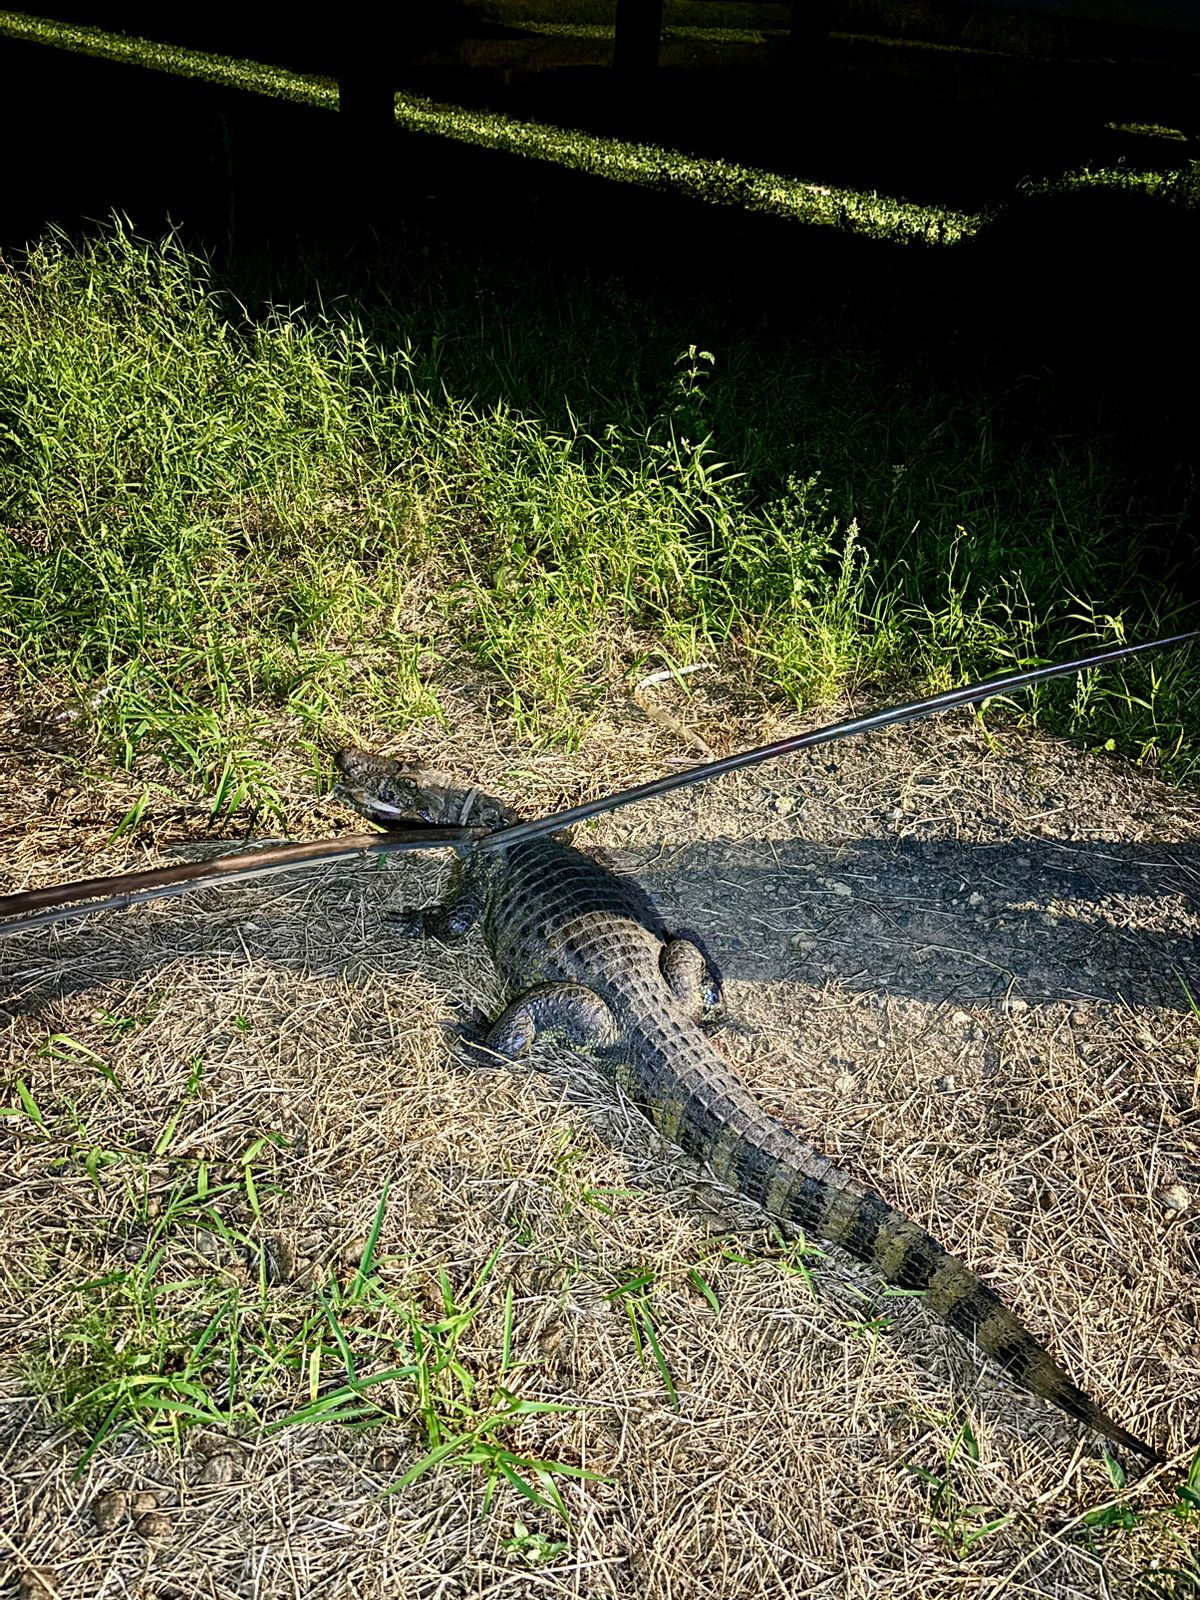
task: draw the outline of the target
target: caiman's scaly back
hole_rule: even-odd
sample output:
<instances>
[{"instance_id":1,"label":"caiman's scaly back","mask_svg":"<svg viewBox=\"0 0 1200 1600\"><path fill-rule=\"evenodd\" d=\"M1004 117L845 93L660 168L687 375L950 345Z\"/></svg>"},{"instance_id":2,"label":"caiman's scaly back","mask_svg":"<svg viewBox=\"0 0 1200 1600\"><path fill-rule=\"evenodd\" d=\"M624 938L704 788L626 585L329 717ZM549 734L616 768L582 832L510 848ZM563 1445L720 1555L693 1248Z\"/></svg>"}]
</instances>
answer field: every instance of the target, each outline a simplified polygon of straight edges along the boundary
<instances>
[{"instance_id":1,"label":"caiman's scaly back","mask_svg":"<svg viewBox=\"0 0 1200 1600\"><path fill-rule=\"evenodd\" d=\"M720 1056L701 1024L720 1004L719 984L702 951L689 940L669 937L641 889L558 838L543 837L459 859L450 895L444 905L395 917L407 931L453 938L482 916L485 938L515 998L486 1035L489 1048L519 1057L541 1030L592 1050L664 1136L710 1168L718 1179L811 1237L837 1244L897 1287L922 1291L931 1308L954 1328L974 1339L1018 1384L1129 1450L1156 1461L1160 1454L1101 1410L985 1284L914 1223L831 1163L763 1109ZM338 755L342 795L377 823L506 824L515 816L507 806L437 775L355 750Z\"/></svg>"}]
</instances>

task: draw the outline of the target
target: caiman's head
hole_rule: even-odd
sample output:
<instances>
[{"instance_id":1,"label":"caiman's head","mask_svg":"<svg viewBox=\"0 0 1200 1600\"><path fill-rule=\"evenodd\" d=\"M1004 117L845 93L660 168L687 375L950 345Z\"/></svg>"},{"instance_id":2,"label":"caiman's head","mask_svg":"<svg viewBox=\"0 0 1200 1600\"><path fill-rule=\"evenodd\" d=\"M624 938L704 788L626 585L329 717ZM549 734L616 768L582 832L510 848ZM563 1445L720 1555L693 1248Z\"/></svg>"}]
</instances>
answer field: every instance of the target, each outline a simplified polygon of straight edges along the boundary
<instances>
[{"instance_id":1,"label":"caiman's head","mask_svg":"<svg viewBox=\"0 0 1200 1600\"><path fill-rule=\"evenodd\" d=\"M336 753L335 763L344 778L334 791L369 819L386 828L423 823L440 826L460 826L474 824L495 828L517 820L517 814L499 801L456 782L450 774L413 766L361 750L347 749Z\"/></svg>"}]
</instances>

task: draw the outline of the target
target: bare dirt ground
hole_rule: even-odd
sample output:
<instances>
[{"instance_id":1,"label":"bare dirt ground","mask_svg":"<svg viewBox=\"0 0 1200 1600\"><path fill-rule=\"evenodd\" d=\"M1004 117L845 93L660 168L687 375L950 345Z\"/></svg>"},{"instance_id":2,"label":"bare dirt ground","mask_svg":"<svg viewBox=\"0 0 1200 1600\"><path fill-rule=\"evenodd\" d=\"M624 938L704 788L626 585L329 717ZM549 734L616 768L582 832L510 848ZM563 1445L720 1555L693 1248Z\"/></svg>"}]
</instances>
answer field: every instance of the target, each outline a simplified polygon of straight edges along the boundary
<instances>
[{"instance_id":1,"label":"bare dirt ground","mask_svg":"<svg viewBox=\"0 0 1200 1600\"><path fill-rule=\"evenodd\" d=\"M417 947L381 924L385 909L431 896L443 867L436 858L267 879L28 933L0 944L0 1105L0 1205L0 1551L22 1596L510 1596L1189 1596L1187 1523L1168 1509L1200 1435L1200 1022L1184 985L1200 1000L1200 801L1116 762L1018 731L991 740L965 716L839 746L607 818L579 840L643 882L671 923L698 931L723 970L732 1020L716 1037L763 1099L820 1147L901 1206L998 1286L1112 1415L1168 1447L1174 1464L1115 1493L1094 1441L992 1372L916 1300L884 1296L871 1273L840 1258L813 1262L813 1288L759 1212L721 1191L573 1064L540 1054L533 1068L483 1070L443 1033L443 1020L496 1009L502 996L482 944ZM341 1318L362 1375L387 1366L452 1305L474 1304L442 1379L464 1428L496 1387L570 1409L520 1417L503 1436L513 1451L603 1475L558 1481L570 1526L502 1482L484 1514L485 1466L449 1463L384 1494L431 1446L412 1381L380 1384L366 1425L298 1422L265 1434L246 1420L153 1442L121 1426L91 1456L63 1406L140 1339L163 1358L146 1319L170 1321L193 1351L217 1300L241 1329L241 1377L206 1368L198 1378L219 1401L242 1383L244 1411L276 1422L346 1379L328 1354L265 1358L332 1299L347 1306L385 1188L373 1273L382 1293ZM0 786L5 889L160 861L203 840L202 806L156 804L134 840L107 841L142 782L83 777L40 731L12 722ZM481 729L436 733L420 752L535 810L694 758L669 730L644 722L634 739L599 723L578 755L499 748ZM241 1253L193 1206L197 1175L250 1167L257 1184L215 1200ZM296 834L320 837L341 812L295 789ZM777 726L736 727L713 712L703 737L724 747L771 737ZM654 1328L676 1404L644 1331Z\"/></svg>"}]
</instances>

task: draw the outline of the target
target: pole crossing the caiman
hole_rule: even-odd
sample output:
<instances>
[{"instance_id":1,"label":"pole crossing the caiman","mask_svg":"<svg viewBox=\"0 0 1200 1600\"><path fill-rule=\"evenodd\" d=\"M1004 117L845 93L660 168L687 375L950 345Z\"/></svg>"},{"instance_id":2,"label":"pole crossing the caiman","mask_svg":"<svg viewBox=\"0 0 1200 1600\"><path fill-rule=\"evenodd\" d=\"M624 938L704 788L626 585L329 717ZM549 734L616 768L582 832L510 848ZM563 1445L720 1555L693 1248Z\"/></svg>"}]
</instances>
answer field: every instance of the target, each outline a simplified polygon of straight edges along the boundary
<instances>
[{"instance_id":1,"label":"pole crossing the caiman","mask_svg":"<svg viewBox=\"0 0 1200 1600\"><path fill-rule=\"evenodd\" d=\"M477 922L513 998L485 1035L488 1049L519 1058L541 1032L592 1052L663 1136L771 1214L873 1266L889 1284L918 1291L949 1325L972 1338L1021 1386L1126 1449L1157 1463L1163 1455L1097 1406L986 1284L912 1221L816 1151L762 1108L716 1050L703 1024L720 1006L719 982L697 944L669 934L639 887L572 847L560 831L571 823L670 790L833 740L919 718L1200 637L1194 632L1023 671L849 720L678 772L548 817L523 822L506 804L442 777L355 749L337 753L341 796L387 831L381 836L268 849L221 864L197 863L44 888L0 898L0 933L23 931L44 920L132 903L141 898L369 852L452 845L458 852L450 893L444 903L393 917L408 933L456 938Z\"/></svg>"}]
</instances>

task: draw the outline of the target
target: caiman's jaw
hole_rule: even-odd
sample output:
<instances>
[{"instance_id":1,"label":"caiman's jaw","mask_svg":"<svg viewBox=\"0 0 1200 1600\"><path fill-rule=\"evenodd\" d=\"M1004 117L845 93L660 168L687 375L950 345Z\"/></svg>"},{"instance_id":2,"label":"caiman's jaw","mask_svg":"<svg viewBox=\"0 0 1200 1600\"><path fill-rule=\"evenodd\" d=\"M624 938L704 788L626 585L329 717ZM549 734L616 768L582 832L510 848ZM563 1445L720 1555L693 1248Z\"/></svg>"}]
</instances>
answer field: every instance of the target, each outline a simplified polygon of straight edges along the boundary
<instances>
[{"instance_id":1,"label":"caiman's jaw","mask_svg":"<svg viewBox=\"0 0 1200 1600\"><path fill-rule=\"evenodd\" d=\"M344 778L334 793L376 824L389 829L405 825L463 826L473 824L496 827L515 819L512 811L474 789L457 786L448 774L414 767L368 752L348 748L335 754L335 763Z\"/></svg>"}]
</instances>

